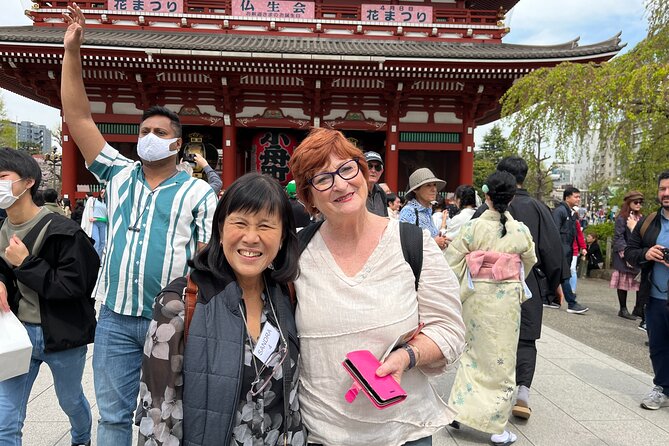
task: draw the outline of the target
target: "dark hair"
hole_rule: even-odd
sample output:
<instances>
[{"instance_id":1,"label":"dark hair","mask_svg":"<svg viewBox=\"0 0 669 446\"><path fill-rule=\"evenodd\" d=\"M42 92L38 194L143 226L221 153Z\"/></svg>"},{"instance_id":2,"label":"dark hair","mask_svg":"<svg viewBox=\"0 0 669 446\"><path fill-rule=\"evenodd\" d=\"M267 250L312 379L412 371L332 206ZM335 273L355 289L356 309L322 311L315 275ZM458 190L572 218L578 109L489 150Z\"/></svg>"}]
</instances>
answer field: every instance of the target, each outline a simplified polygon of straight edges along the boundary
<instances>
[{"instance_id":1,"label":"dark hair","mask_svg":"<svg viewBox=\"0 0 669 446\"><path fill-rule=\"evenodd\" d=\"M37 161L29 155L26 152L5 147L5 148L0 149L0 171L8 171L16 173L23 179L34 179L34 184L30 190L31 196L34 197L38 190L41 182L42 174Z\"/></svg>"},{"instance_id":2,"label":"dark hair","mask_svg":"<svg viewBox=\"0 0 669 446\"><path fill-rule=\"evenodd\" d=\"M45 190L44 189L43 195L44 201L48 203L56 203L56 202L58 198L58 194L56 190L54 189L50 188Z\"/></svg>"},{"instance_id":3,"label":"dark hair","mask_svg":"<svg viewBox=\"0 0 669 446\"><path fill-rule=\"evenodd\" d=\"M499 171L504 171L512 174L515 178L517 185L522 185L524 182L527 175L528 170L528 166L525 160L518 156L510 156L502 159L497 165L496 169Z\"/></svg>"},{"instance_id":4,"label":"dark hair","mask_svg":"<svg viewBox=\"0 0 669 446\"><path fill-rule=\"evenodd\" d=\"M174 112L165 107L159 106L152 106L144 112L142 116L141 121L142 122L149 118L153 116L163 116L168 118L171 122L171 126L174 131L176 137L182 137L182 128L180 120L178 115Z\"/></svg>"},{"instance_id":5,"label":"dark hair","mask_svg":"<svg viewBox=\"0 0 669 446\"><path fill-rule=\"evenodd\" d=\"M294 280L298 273L298 245L292 208L284 189L277 180L269 176L253 172L244 175L232 183L219 202L213 216L211 241L194 257L193 266L197 269L207 271L217 278L223 279L227 276L235 277L234 271L225 257L221 243L221 234L223 230L225 220L232 212L243 212L256 213L262 211L266 211L281 218L282 224L282 245L273 263L274 269L271 275L276 282L283 283Z\"/></svg>"},{"instance_id":6,"label":"dark hair","mask_svg":"<svg viewBox=\"0 0 669 446\"><path fill-rule=\"evenodd\" d=\"M669 179L669 170L664 170L658 177L658 188L660 183L663 180Z\"/></svg>"},{"instance_id":7,"label":"dark hair","mask_svg":"<svg viewBox=\"0 0 669 446\"><path fill-rule=\"evenodd\" d=\"M566 198L574 194L579 193L580 195L580 190L573 186L567 186L564 191L563 194L563 200L566 200Z\"/></svg>"},{"instance_id":8,"label":"dark hair","mask_svg":"<svg viewBox=\"0 0 669 446\"><path fill-rule=\"evenodd\" d=\"M460 209L461 209L467 206L471 206L476 207L476 193L474 188L470 185L461 185L456 188L455 193L455 197L460 200Z\"/></svg>"},{"instance_id":9,"label":"dark hair","mask_svg":"<svg viewBox=\"0 0 669 446\"><path fill-rule=\"evenodd\" d=\"M444 198L437 195L435 203L432 206L433 212L437 212L437 209L441 210L445 210L446 208L446 203Z\"/></svg>"},{"instance_id":10,"label":"dark hair","mask_svg":"<svg viewBox=\"0 0 669 446\"><path fill-rule=\"evenodd\" d=\"M36 193L32 195L32 199L34 204L39 207L44 206L45 202L45 200L44 195L42 191L37 191Z\"/></svg>"},{"instance_id":11,"label":"dark hair","mask_svg":"<svg viewBox=\"0 0 669 446\"><path fill-rule=\"evenodd\" d=\"M387 206L393 203L397 199L397 195L393 193L390 193L386 195Z\"/></svg>"},{"instance_id":12,"label":"dark hair","mask_svg":"<svg viewBox=\"0 0 669 446\"><path fill-rule=\"evenodd\" d=\"M502 225L502 237L504 237L507 233L505 225L507 219L504 213L507 209L508 205L515 194L517 188L515 179L513 175L504 171L496 171L487 178L485 183L488 188L487 194L490 198L492 202L494 210L500 213L500 222Z\"/></svg>"}]
</instances>

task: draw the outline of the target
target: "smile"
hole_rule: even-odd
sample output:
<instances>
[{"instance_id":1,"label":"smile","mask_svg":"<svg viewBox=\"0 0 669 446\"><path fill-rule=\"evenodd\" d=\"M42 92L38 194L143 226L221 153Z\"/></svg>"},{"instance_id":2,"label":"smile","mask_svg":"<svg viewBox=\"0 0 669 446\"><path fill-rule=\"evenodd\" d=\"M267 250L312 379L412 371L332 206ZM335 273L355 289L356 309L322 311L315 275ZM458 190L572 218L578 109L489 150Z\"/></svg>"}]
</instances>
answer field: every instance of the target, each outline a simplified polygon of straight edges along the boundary
<instances>
[{"instance_id":1,"label":"smile","mask_svg":"<svg viewBox=\"0 0 669 446\"><path fill-rule=\"evenodd\" d=\"M244 257L253 258L262 256L262 253L258 252L243 250L239 249L238 252L240 255Z\"/></svg>"},{"instance_id":2,"label":"smile","mask_svg":"<svg viewBox=\"0 0 669 446\"><path fill-rule=\"evenodd\" d=\"M346 201L353 197L354 193L352 192L351 192L347 194L334 200L336 202L341 202Z\"/></svg>"}]
</instances>

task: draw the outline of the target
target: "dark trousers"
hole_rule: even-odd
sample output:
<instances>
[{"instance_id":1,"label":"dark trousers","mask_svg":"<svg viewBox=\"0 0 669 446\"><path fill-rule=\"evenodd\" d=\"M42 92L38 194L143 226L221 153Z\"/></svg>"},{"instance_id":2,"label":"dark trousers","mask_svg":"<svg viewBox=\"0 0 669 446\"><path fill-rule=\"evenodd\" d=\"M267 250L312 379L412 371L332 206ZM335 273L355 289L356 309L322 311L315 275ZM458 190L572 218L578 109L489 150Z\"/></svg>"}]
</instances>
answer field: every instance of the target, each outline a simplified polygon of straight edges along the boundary
<instances>
[{"instance_id":1,"label":"dark trousers","mask_svg":"<svg viewBox=\"0 0 669 446\"><path fill-rule=\"evenodd\" d=\"M516 375L516 385L530 388L535 374L537 353L536 342L535 340L526 340L520 339L518 345L517 352Z\"/></svg>"},{"instance_id":2,"label":"dark trousers","mask_svg":"<svg viewBox=\"0 0 669 446\"><path fill-rule=\"evenodd\" d=\"M649 342L650 357L655 375L654 380L654 385L663 387L663 393L669 396L669 308L667 300L656 299L651 297L646 307L646 320Z\"/></svg>"}]
</instances>

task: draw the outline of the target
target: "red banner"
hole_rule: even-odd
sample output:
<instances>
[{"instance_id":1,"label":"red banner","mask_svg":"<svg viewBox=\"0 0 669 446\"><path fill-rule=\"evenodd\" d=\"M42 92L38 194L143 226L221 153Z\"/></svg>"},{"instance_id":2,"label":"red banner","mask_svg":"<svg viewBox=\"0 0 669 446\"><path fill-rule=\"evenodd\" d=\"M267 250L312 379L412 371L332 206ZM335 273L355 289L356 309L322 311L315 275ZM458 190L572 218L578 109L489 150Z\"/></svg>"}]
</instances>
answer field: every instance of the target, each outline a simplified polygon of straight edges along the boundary
<instances>
[{"instance_id":1,"label":"red banner","mask_svg":"<svg viewBox=\"0 0 669 446\"><path fill-rule=\"evenodd\" d=\"M289 170L288 163L297 144L297 140L292 134L279 130L273 130L260 131L253 137L252 146L255 152L256 170L261 173L269 175L275 178L284 186L292 179L292 175Z\"/></svg>"}]
</instances>

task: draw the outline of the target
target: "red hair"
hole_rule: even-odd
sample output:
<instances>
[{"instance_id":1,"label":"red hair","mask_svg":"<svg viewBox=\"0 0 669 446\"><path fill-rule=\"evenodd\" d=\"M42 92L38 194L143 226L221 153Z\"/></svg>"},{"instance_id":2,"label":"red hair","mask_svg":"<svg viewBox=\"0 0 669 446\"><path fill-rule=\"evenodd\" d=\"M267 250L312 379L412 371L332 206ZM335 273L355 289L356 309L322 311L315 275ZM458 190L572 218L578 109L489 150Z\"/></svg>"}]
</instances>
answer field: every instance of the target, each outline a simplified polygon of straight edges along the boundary
<instances>
[{"instance_id":1,"label":"red hair","mask_svg":"<svg viewBox=\"0 0 669 446\"><path fill-rule=\"evenodd\" d=\"M362 173L367 184L369 170L363 152L353 144L339 131L322 128L314 128L295 150L290 160L289 165L296 184L296 192L298 197L305 205L308 211L313 214L314 210L311 187L308 180L318 173L323 171L333 155L342 159L352 159L357 158Z\"/></svg>"}]
</instances>

